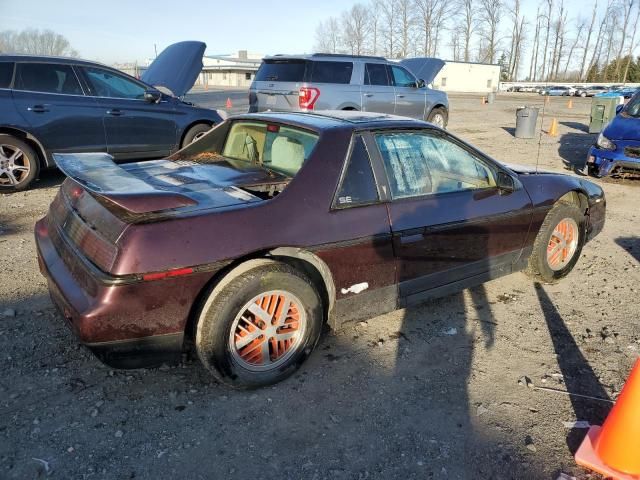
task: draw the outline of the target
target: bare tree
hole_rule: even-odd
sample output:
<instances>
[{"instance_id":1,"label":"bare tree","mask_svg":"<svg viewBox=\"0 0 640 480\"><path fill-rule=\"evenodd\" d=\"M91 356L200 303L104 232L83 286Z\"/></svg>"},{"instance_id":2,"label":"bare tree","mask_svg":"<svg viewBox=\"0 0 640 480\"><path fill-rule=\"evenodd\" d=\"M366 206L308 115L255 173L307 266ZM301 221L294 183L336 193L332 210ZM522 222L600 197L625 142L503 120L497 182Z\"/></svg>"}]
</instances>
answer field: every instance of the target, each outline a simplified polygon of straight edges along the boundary
<instances>
[{"instance_id":1,"label":"bare tree","mask_svg":"<svg viewBox=\"0 0 640 480\"><path fill-rule=\"evenodd\" d=\"M633 53L634 49L638 47L638 43L635 43L635 39L637 34L638 25L640 20L640 4L636 9L636 14L635 19L633 25L633 32L631 36L629 44L628 57L625 68L622 81L624 83L626 83L630 65L633 57Z\"/></svg>"},{"instance_id":2,"label":"bare tree","mask_svg":"<svg viewBox=\"0 0 640 480\"><path fill-rule=\"evenodd\" d=\"M66 56L70 56L74 57L78 55L77 51L71 47L70 43L64 36L49 30L26 29L19 32L9 31L0 32L0 50L4 53L16 53L36 55Z\"/></svg>"},{"instance_id":3,"label":"bare tree","mask_svg":"<svg viewBox=\"0 0 640 480\"><path fill-rule=\"evenodd\" d=\"M340 31L341 31L338 19L332 16L325 21L319 23L316 29L316 39L315 50L319 52L328 53L338 53L340 50L341 38Z\"/></svg>"},{"instance_id":4,"label":"bare tree","mask_svg":"<svg viewBox=\"0 0 640 480\"><path fill-rule=\"evenodd\" d=\"M564 8L564 0L560 0L560 4L559 13L554 25L554 47L551 64L549 72L549 77L554 80L558 78L559 65L563 54L567 16L567 12Z\"/></svg>"},{"instance_id":5,"label":"bare tree","mask_svg":"<svg viewBox=\"0 0 640 480\"><path fill-rule=\"evenodd\" d=\"M423 44L423 54L426 56L437 56L439 40L441 32L444 28L445 18L448 12L446 0L415 0L415 6L418 11L418 23L420 27ZM470 38L471 33L469 33L469 42ZM470 2L473 0L467 0Z\"/></svg>"},{"instance_id":6,"label":"bare tree","mask_svg":"<svg viewBox=\"0 0 640 480\"><path fill-rule=\"evenodd\" d=\"M460 0L456 7L460 12L460 22L458 28L463 38L463 58L465 62L470 62L470 53L472 37L477 27L476 9L476 0Z\"/></svg>"},{"instance_id":7,"label":"bare tree","mask_svg":"<svg viewBox=\"0 0 640 480\"><path fill-rule=\"evenodd\" d=\"M513 6L510 10L512 15L513 23L512 29L508 63L508 79L513 80L517 73L519 61L519 51L521 47L524 25L524 17L521 17L521 9L520 11L521 4L520 0L514 0Z\"/></svg>"},{"instance_id":8,"label":"bare tree","mask_svg":"<svg viewBox=\"0 0 640 480\"><path fill-rule=\"evenodd\" d=\"M562 77L565 79L567 78L568 69L572 59L574 51L578 48L578 44L582 42L582 35L584 30L586 26L584 20L579 19L577 26L574 40L568 53ZM581 73L580 71L577 78L581 78Z\"/></svg>"},{"instance_id":9,"label":"bare tree","mask_svg":"<svg viewBox=\"0 0 640 480\"><path fill-rule=\"evenodd\" d=\"M553 0L546 0L548 7L546 18L546 30L544 47L543 52L543 57L542 68L541 79L546 80L545 75L546 72L547 56L552 19L553 5Z\"/></svg>"},{"instance_id":10,"label":"bare tree","mask_svg":"<svg viewBox=\"0 0 640 480\"><path fill-rule=\"evenodd\" d=\"M637 0L622 0L623 17L623 21L621 29L621 39L616 58L616 62L615 77L617 82L620 78L620 69L622 58L622 54L624 50L625 42L627 35L627 31L632 13L633 7Z\"/></svg>"},{"instance_id":11,"label":"bare tree","mask_svg":"<svg viewBox=\"0 0 640 480\"><path fill-rule=\"evenodd\" d=\"M349 11L342 12L342 21L343 41L346 48L354 55L360 55L364 53L366 41L369 30L369 13L366 7L361 4L354 4Z\"/></svg>"},{"instance_id":12,"label":"bare tree","mask_svg":"<svg viewBox=\"0 0 640 480\"><path fill-rule=\"evenodd\" d=\"M538 56L540 40L540 36L542 17L540 14L540 5L537 10L536 17L536 25L534 38L532 50L530 67L529 74L529 78L531 81L535 81L537 77L537 70Z\"/></svg>"},{"instance_id":13,"label":"bare tree","mask_svg":"<svg viewBox=\"0 0 640 480\"><path fill-rule=\"evenodd\" d=\"M481 8L480 17L483 23L483 27L480 32L485 44L480 46L482 50L480 57L485 61L489 63L495 63L499 39L499 28L500 18L502 11L502 0L480 0Z\"/></svg>"},{"instance_id":14,"label":"bare tree","mask_svg":"<svg viewBox=\"0 0 640 480\"><path fill-rule=\"evenodd\" d=\"M416 19L414 13L414 5L413 0L397 0L396 6L397 10L397 31L399 43L398 57L405 57L409 56L412 40L413 33L416 23Z\"/></svg>"},{"instance_id":15,"label":"bare tree","mask_svg":"<svg viewBox=\"0 0 640 480\"><path fill-rule=\"evenodd\" d=\"M379 28L380 22L379 18L380 10L380 5L378 0L373 0L369 7L369 16L370 22L369 26L371 47L369 52L373 55L378 55L379 45Z\"/></svg>"},{"instance_id":16,"label":"bare tree","mask_svg":"<svg viewBox=\"0 0 640 480\"><path fill-rule=\"evenodd\" d=\"M388 57L393 57L396 52L396 42L395 30L397 19L397 11L396 0L378 0L381 14L381 33L384 40L384 54Z\"/></svg>"},{"instance_id":17,"label":"bare tree","mask_svg":"<svg viewBox=\"0 0 640 480\"><path fill-rule=\"evenodd\" d=\"M587 57L590 46L591 39L597 15L597 7L598 3L597 0L594 2L594 6L591 20L587 35L586 42L584 48L579 74L580 74L580 80L583 80L586 74L585 68L586 62Z\"/></svg>"}]
</instances>

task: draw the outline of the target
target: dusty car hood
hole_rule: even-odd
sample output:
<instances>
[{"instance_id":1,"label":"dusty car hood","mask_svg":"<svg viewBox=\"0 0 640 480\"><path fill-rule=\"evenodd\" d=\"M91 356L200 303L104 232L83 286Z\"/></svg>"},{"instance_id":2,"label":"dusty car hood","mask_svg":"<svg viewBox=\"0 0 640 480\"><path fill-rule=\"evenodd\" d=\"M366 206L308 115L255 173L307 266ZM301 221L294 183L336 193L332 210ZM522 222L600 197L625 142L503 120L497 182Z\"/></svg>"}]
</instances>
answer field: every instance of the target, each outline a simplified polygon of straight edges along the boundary
<instances>
[{"instance_id":1,"label":"dusty car hood","mask_svg":"<svg viewBox=\"0 0 640 480\"><path fill-rule=\"evenodd\" d=\"M512 171L518 174L522 174L526 175L533 174L559 174L556 172L545 170L536 169L536 167L523 165L506 163L501 163Z\"/></svg>"},{"instance_id":2,"label":"dusty car hood","mask_svg":"<svg viewBox=\"0 0 640 480\"><path fill-rule=\"evenodd\" d=\"M437 58L425 57L417 57L401 60L399 63L408 69L419 79L424 80L426 84L432 83L436 76L446 63L442 60Z\"/></svg>"},{"instance_id":3,"label":"dusty car hood","mask_svg":"<svg viewBox=\"0 0 640 480\"><path fill-rule=\"evenodd\" d=\"M603 135L612 140L631 140L640 141L640 118L630 116L624 113L624 110L614 118L605 129Z\"/></svg>"},{"instance_id":4,"label":"dusty car hood","mask_svg":"<svg viewBox=\"0 0 640 480\"><path fill-rule=\"evenodd\" d=\"M54 154L54 160L61 171L96 197L100 197L133 214L145 214L178 209L181 212L224 207L261 202L260 198L242 189L242 187L261 184L275 184L286 181L286 177L258 167L249 167L240 169L228 162L222 161L206 164L202 164L189 161L157 160L117 165L109 154L101 153L81 153L79 154Z\"/></svg>"},{"instance_id":5,"label":"dusty car hood","mask_svg":"<svg viewBox=\"0 0 640 480\"><path fill-rule=\"evenodd\" d=\"M203 67L202 59L206 47L205 43L197 41L185 41L173 44L164 49L141 76L141 80L155 87L163 87L169 90L175 97L182 97L192 88Z\"/></svg>"}]
</instances>

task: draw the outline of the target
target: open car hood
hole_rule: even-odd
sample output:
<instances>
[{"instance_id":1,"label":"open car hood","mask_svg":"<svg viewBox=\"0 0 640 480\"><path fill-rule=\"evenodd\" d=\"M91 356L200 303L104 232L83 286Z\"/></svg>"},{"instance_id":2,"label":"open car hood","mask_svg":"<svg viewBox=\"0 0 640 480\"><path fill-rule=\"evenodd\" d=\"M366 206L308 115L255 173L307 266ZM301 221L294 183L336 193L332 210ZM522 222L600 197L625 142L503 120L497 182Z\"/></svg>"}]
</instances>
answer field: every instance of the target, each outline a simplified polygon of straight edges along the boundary
<instances>
[{"instance_id":1,"label":"open car hood","mask_svg":"<svg viewBox=\"0 0 640 480\"><path fill-rule=\"evenodd\" d=\"M418 57L414 58L409 58L400 61L400 64L407 68L409 70L419 79L424 80L426 84L432 83L436 76L441 70L446 63L442 60L437 58L425 57Z\"/></svg>"},{"instance_id":2,"label":"open car hood","mask_svg":"<svg viewBox=\"0 0 640 480\"><path fill-rule=\"evenodd\" d=\"M206 44L198 41L186 41L173 44L164 49L141 76L141 80L152 86L167 89L176 97L182 97L192 88L203 67L202 59L206 48Z\"/></svg>"}]
</instances>

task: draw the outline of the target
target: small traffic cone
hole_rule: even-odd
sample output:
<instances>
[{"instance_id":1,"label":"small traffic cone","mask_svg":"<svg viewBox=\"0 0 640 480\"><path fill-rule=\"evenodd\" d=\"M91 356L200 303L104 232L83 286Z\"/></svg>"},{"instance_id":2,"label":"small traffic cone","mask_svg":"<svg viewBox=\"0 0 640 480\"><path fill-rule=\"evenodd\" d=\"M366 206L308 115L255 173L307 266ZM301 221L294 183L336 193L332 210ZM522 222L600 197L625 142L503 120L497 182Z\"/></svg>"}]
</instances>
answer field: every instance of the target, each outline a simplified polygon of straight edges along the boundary
<instances>
[{"instance_id":1,"label":"small traffic cone","mask_svg":"<svg viewBox=\"0 0 640 480\"><path fill-rule=\"evenodd\" d=\"M226 101L226 109L229 110L233 107L232 101L231 100L229 96Z\"/></svg>"},{"instance_id":2,"label":"small traffic cone","mask_svg":"<svg viewBox=\"0 0 640 480\"><path fill-rule=\"evenodd\" d=\"M551 125L547 133L551 136L557 136L558 134L558 122L556 118L554 117L552 120Z\"/></svg>"},{"instance_id":3,"label":"small traffic cone","mask_svg":"<svg viewBox=\"0 0 640 480\"><path fill-rule=\"evenodd\" d=\"M486 104L486 100L484 96L482 97L481 98L481 103L482 105Z\"/></svg>"},{"instance_id":4,"label":"small traffic cone","mask_svg":"<svg viewBox=\"0 0 640 480\"><path fill-rule=\"evenodd\" d=\"M572 103L572 99L569 99L567 104L567 108L570 109L572 109L573 105Z\"/></svg>"},{"instance_id":5,"label":"small traffic cone","mask_svg":"<svg viewBox=\"0 0 640 480\"><path fill-rule=\"evenodd\" d=\"M613 408L602 426L591 426L583 442L575 455L575 459L578 464L614 480L640 480L640 358L635 364Z\"/></svg>"}]
</instances>

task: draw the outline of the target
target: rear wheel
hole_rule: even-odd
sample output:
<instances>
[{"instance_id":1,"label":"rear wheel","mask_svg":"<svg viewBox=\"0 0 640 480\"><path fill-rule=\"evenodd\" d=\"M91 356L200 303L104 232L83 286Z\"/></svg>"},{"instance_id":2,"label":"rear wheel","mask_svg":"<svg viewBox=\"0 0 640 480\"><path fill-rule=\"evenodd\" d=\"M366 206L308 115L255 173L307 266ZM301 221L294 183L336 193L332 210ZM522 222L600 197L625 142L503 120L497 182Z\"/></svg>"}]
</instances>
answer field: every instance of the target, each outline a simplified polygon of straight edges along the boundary
<instances>
[{"instance_id":1,"label":"rear wheel","mask_svg":"<svg viewBox=\"0 0 640 480\"><path fill-rule=\"evenodd\" d=\"M427 122L431 123L443 129L447 127L446 126L448 121L448 113L444 108L438 107L432 110L429 114L427 118Z\"/></svg>"},{"instance_id":2,"label":"rear wheel","mask_svg":"<svg viewBox=\"0 0 640 480\"><path fill-rule=\"evenodd\" d=\"M270 260L252 260L243 266L244 273L229 280L223 279L212 291L200 314L196 330L196 348L203 365L218 379L233 386L243 388L259 387L279 382L293 373L313 350L320 336L323 315L322 303L311 281L302 273L288 265Z\"/></svg>"},{"instance_id":3,"label":"rear wheel","mask_svg":"<svg viewBox=\"0 0 640 480\"><path fill-rule=\"evenodd\" d=\"M569 274L574 267L578 260L585 241L585 218L583 213L577 205L568 203L557 203L546 216L534 243L533 250L528 263L528 273L535 278L548 283L553 283Z\"/></svg>"},{"instance_id":4,"label":"rear wheel","mask_svg":"<svg viewBox=\"0 0 640 480\"><path fill-rule=\"evenodd\" d=\"M20 191L28 188L37 177L39 172L39 162L37 154L32 147L25 142L11 135L5 134L0 134L0 191Z\"/></svg>"},{"instance_id":5,"label":"rear wheel","mask_svg":"<svg viewBox=\"0 0 640 480\"><path fill-rule=\"evenodd\" d=\"M193 126L187 131L185 135L182 143L181 148L183 148L197 140L206 134L210 129L211 131L212 126L207 124L201 123L202 124L197 124Z\"/></svg>"}]
</instances>

